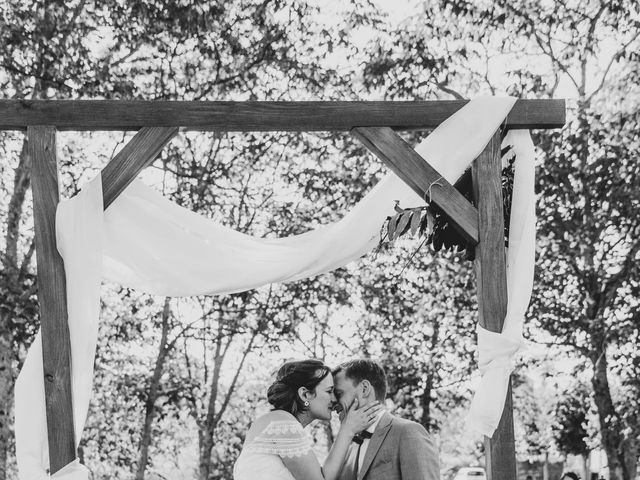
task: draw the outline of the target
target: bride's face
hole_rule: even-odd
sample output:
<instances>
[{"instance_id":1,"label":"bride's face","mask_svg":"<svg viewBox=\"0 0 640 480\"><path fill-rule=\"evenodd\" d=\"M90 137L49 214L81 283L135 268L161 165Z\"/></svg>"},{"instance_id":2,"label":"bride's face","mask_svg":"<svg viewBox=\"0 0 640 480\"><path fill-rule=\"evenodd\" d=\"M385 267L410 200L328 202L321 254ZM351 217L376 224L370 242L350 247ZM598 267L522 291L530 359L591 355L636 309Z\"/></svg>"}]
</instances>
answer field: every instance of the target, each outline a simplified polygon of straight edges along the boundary
<instances>
[{"instance_id":1,"label":"bride's face","mask_svg":"<svg viewBox=\"0 0 640 480\"><path fill-rule=\"evenodd\" d=\"M316 386L313 397L309 399L309 404L308 411L313 419L330 420L333 409L337 401L333 391L334 389L333 379L331 374L329 374Z\"/></svg>"}]
</instances>

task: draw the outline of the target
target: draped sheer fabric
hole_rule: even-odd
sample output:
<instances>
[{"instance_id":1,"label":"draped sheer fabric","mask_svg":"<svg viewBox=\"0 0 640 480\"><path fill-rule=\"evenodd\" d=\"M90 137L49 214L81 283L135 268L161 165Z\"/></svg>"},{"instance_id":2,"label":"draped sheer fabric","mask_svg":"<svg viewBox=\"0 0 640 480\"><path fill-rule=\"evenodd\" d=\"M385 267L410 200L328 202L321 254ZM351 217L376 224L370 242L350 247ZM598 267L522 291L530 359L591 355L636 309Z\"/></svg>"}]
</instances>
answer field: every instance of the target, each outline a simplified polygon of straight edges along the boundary
<instances>
[{"instance_id":1,"label":"draped sheer fabric","mask_svg":"<svg viewBox=\"0 0 640 480\"><path fill-rule=\"evenodd\" d=\"M72 389L76 442L80 441L90 400L98 326L100 282L104 279L157 295L178 296L239 292L270 283L294 281L332 270L359 258L377 244L381 226L388 215L392 215L395 200L406 206L417 206L425 203L394 174L389 174L339 221L297 236L274 239L255 238L232 230L176 205L139 181L133 182L103 214L100 176L87 184L77 196L60 204L57 213L58 248L65 262L72 365ZM481 366L485 366L485 378L471 408L473 425L488 436L492 434L501 414L512 358L521 341L522 320L531 289L535 219L533 190L527 187L519 194L514 186L508 269L509 306L503 334L479 336ZM470 102L431 133L415 150L452 184L479 154L507 115L516 100L510 98L480 98ZM48 451L40 333L37 334L15 386L15 421L17 461L21 480L47 479ZM513 144L527 160L519 161L516 172L528 170L523 184L533 179L533 148L527 132L510 132L505 141ZM80 480L89 478L87 469L76 461L51 477L57 479ZM516 344L505 353L502 344Z\"/></svg>"}]
</instances>

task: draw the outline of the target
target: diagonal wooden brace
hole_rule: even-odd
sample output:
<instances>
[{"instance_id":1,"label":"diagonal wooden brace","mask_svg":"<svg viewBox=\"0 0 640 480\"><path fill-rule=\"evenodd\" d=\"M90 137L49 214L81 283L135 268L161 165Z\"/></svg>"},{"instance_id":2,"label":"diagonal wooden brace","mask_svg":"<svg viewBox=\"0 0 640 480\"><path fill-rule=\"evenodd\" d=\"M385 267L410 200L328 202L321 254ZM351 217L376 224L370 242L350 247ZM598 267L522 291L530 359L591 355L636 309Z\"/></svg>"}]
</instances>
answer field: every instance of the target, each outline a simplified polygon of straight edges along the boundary
<instances>
[{"instance_id":1,"label":"diagonal wooden brace","mask_svg":"<svg viewBox=\"0 0 640 480\"><path fill-rule=\"evenodd\" d=\"M103 202L105 211L118 196L137 176L143 169L152 163L166 145L178 132L178 127L143 127L135 135L110 162L106 165L102 171Z\"/></svg>"},{"instance_id":2,"label":"diagonal wooden brace","mask_svg":"<svg viewBox=\"0 0 640 480\"><path fill-rule=\"evenodd\" d=\"M478 213L476 208L469 202L422 157L414 149L389 127L355 127L350 132L356 137L417 193L423 198L428 198L446 214L459 232L471 244L476 245L478 241Z\"/></svg>"}]
</instances>

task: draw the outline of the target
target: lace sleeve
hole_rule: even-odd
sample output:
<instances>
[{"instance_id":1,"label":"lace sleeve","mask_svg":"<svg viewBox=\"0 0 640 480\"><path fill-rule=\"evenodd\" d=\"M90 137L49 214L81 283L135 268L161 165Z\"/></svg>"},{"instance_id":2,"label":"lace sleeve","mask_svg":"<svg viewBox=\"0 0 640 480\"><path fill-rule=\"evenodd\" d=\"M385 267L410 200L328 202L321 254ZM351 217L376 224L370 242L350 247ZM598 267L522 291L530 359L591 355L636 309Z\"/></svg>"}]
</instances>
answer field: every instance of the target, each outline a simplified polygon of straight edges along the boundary
<instances>
[{"instance_id":1,"label":"lace sleeve","mask_svg":"<svg viewBox=\"0 0 640 480\"><path fill-rule=\"evenodd\" d=\"M274 454L283 457L294 457L306 455L311 449L311 441L300 423L294 420L284 420L282 421L273 421L258 435L254 439L246 448L246 450L258 453Z\"/></svg>"}]
</instances>

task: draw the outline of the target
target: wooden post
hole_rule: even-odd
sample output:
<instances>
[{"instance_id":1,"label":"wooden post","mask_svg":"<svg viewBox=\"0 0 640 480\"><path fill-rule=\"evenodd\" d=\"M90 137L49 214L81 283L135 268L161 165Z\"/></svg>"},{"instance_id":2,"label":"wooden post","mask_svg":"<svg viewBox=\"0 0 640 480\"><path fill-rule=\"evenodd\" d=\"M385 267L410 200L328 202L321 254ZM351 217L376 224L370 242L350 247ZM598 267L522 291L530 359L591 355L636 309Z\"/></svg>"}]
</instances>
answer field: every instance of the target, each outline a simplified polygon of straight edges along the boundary
<instances>
[{"instance_id":1,"label":"wooden post","mask_svg":"<svg viewBox=\"0 0 640 480\"><path fill-rule=\"evenodd\" d=\"M472 165L473 190L479 217L479 242L476 248L476 257L475 261L478 295L479 324L492 332L501 332L506 314L507 304L506 259L504 236L504 222L501 177L501 135L498 131L493 136L485 149ZM516 480L516 466L513 424L513 411L511 387L510 381L502 417L493 438L485 437L485 449L486 467L488 480Z\"/></svg>"},{"instance_id":2,"label":"wooden post","mask_svg":"<svg viewBox=\"0 0 640 480\"><path fill-rule=\"evenodd\" d=\"M71 360L66 293L66 282L63 261L57 250L56 242L55 223L56 208L59 200L56 148L56 128L49 126L28 126L27 131L28 147L32 162L32 186L36 252L37 258L38 296L41 326L43 361L50 468L50 474L53 474L76 458L70 372Z\"/></svg>"}]
</instances>

